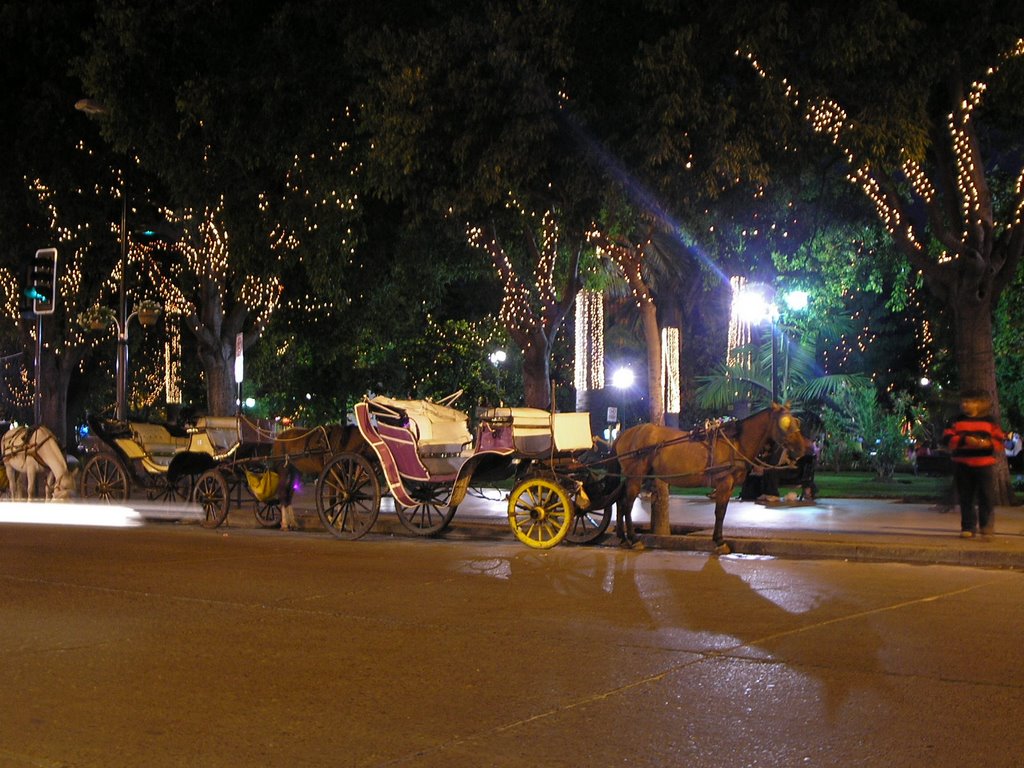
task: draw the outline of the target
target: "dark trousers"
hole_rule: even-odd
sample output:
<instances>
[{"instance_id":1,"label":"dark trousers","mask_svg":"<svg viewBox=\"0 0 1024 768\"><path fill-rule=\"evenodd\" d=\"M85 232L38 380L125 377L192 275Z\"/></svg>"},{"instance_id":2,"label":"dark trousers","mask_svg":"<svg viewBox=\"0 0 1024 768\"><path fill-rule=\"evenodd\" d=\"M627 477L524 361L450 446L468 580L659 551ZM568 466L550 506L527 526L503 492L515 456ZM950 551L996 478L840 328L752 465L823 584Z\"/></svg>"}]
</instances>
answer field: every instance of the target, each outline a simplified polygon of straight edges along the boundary
<instances>
[{"instance_id":1,"label":"dark trousers","mask_svg":"<svg viewBox=\"0 0 1024 768\"><path fill-rule=\"evenodd\" d=\"M974 531L979 527L984 532L990 531L993 520L994 481L994 466L971 467L954 461L954 480L959 498L963 531ZM975 510L975 501L977 501L977 510Z\"/></svg>"}]
</instances>

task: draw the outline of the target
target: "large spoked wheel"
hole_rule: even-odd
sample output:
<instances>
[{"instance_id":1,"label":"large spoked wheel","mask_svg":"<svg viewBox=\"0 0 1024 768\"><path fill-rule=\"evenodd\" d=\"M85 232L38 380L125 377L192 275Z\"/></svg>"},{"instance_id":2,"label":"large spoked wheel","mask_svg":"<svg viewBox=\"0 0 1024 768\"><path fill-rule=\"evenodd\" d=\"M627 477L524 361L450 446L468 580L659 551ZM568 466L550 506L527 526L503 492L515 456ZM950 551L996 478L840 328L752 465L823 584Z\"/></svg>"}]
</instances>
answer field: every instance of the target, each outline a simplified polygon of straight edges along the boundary
<instances>
[{"instance_id":1,"label":"large spoked wheel","mask_svg":"<svg viewBox=\"0 0 1024 768\"><path fill-rule=\"evenodd\" d=\"M168 473L157 478L155 485L147 491L147 498L154 501L175 502L179 501L184 502L188 501L191 496L191 476L182 474L173 477Z\"/></svg>"},{"instance_id":2,"label":"large spoked wheel","mask_svg":"<svg viewBox=\"0 0 1024 768\"><path fill-rule=\"evenodd\" d=\"M589 502L589 508L585 510L575 507L574 516L565 540L575 544L586 544L594 542L604 534L610 523L614 504L621 491L621 483L617 476L607 476L599 478L593 477L583 483L583 490Z\"/></svg>"},{"instance_id":3,"label":"large spoked wheel","mask_svg":"<svg viewBox=\"0 0 1024 768\"><path fill-rule=\"evenodd\" d=\"M350 540L359 539L371 530L379 514L381 498L380 485L373 467L367 459L357 454L341 453L332 458L325 466L317 482L315 497L318 515L324 527L336 538Z\"/></svg>"},{"instance_id":4,"label":"large spoked wheel","mask_svg":"<svg viewBox=\"0 0 1024 768\"><path fill-rule=\"evenodd\" d=\"M203 473L196 482L193 494L193 499L201 508L203 516L199 522L204 528L215 528L221 525L227 517L229 508L229 490L227 482L221 471L215 468Z\"/></svg>"},{"instance_id":5,"label":"large spoked wheel","mask_svg":"<svg viewBox=\"0 0 1024 768\"><path fill-rule=\"evenodd\" d=\"M405 508L396 503L396 511L403 526L412 533L421 536L430 536L438 534L447 528L456 512L457 506L448 506L446 502L450 494L450 488L443 486L422 486L413 490L411 494L415 500L419 502L417 506Z\"/></svg>"},{"instance_id":6,"label":"large spoked wheel","mask_svg":"<svg viewBox=\"0 0 1024 768\"><path fill-rule=\"evenodd\" d=\"M545 478L532 478L518 485L513 491L509 500L508 515L513 532L519 540L531 547L539 549L547 549L555 546L566 536L574 516L574 507L560 484Z\"/></svg>"},{"instance_id":7,"label":"large spoked wheel","mask_svg":"<svg viewBox=\"0 0 1024 768\"><path fill-rule=\"evenodd\" d=\"M262 527L269 528L274 528L279 526L282 518L279 504L277 500L272 500L268 503L257 501L254 511L255 518Z\"/></svg>"},{"instance_id":8,"label":"large spoked wheel","mask_svg":"<svg viewBox=\"0 0 1024 768\"><path fill-rule=\"evenodd\" d=\"M569 529L565 537L566 541L575 544L586 544L594 542L607 530L612 516L612 506L610 505L602 509L590 509L584 510L574 507L574 511Z\"/></svg>"},{"instance_id":9,"label":"large spoked wheel","mask_svg":"<svg viewBox=\"0 0 1024 768\"><path fill-rule=\"evenodd\" d=\"M99 453L88 460L82 471L80 491L82 498L95 499L108 502L124 501L128 499L130 491L129 479L126 471L119 460L107 454Z\"/></svg>"}]
</instances>

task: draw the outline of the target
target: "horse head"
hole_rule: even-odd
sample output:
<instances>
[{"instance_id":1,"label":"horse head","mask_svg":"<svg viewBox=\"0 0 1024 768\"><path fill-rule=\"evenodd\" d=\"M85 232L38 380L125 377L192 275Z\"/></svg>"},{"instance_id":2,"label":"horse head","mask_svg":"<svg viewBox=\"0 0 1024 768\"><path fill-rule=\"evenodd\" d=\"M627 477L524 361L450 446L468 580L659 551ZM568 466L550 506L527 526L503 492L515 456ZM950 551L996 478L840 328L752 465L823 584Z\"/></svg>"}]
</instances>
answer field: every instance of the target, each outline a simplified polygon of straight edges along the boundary
<instances>
[{"instance_id":1,"label":"horse head","mask_svg":"<svg viewBox=\"0 0 1024 768\"><path fill-rule=\"evenodd\" d=\"M784 405L772 404L772 440L781 447L790 457L799 458L807 454L811 449L811 443L801 433L799 419L793 415L788 404Z\"/></svg>"},{"instance_id":2,"label":"horse head","mask_svg":"<svg viewBox=\"0 0 1024 768\"><path fill-rule=\"evenodd\" d=\"M80 467L76 465L71 467L58 478L51 474L48 481L48 496L54 500L65 500L76 497L79 483Z\"/></svg>"}]
</instances>

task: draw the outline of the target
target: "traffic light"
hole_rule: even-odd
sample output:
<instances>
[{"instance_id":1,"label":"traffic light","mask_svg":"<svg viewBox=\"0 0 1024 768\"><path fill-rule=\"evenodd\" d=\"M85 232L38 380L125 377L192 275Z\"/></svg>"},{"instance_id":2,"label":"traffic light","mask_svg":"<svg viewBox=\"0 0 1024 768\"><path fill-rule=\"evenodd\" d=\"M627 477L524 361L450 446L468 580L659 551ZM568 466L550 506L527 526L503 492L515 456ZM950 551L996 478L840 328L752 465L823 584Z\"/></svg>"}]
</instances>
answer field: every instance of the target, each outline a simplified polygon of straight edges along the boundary
<instances>
[{"instance_id":1,"label":"traffic light","mask_svg":"<svg viewBox=\"0 0 1024 768\"><path fill-rule=\"evenodd\" d=\"M29 286L25 291L25 295L32 300L32 307L35 314L40 315L53 314L56 305L57 273L57 250L53 248L36 250L30 274Z\"/></svg>"}]
</instances>

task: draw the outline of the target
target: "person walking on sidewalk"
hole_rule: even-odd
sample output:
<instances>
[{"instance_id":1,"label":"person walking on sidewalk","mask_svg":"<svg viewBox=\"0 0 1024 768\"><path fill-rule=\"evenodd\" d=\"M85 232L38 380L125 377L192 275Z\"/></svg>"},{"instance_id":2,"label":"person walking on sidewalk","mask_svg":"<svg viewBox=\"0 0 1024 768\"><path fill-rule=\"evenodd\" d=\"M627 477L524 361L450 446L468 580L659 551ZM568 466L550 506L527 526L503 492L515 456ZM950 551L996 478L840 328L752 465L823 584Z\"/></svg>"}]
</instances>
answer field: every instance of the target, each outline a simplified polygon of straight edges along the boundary
<instances>
[{"instance_id":1,"label":"person walking on sidewalk","mask_svg":"<svg viewBox=\"0 0 1024 768\"><path fill-rule=\"evenodd\" d=\"M944 431L943 441L949 448L953 464L954 485L958 494L961 513L961 537L970 538L980 531L985 537L993 532L994 520L993 502L995 497L995 480L994 467L998 450L1003 450L1005 435L992 416L992 398L985 390L966 390L961 394L960 403L961 412Z\"/></svg>"}]
</instances>

